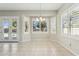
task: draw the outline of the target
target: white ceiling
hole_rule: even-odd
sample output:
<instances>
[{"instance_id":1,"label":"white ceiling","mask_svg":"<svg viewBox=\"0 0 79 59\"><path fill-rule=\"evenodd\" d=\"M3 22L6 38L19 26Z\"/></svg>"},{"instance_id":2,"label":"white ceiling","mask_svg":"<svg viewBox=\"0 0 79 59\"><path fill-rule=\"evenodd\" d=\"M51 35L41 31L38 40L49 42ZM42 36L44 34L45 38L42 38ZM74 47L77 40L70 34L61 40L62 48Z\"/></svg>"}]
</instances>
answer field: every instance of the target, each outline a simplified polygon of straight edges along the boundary
<instances>
[{"instance_id":1,"label":"white ceiling","mask_svg":"<svg viewBox=\"0 0 79 59\"><path fill-rule=\"evenodd\" d=\"M37 3L0 3L0 10L57 10L64 4L62 3L41 3L43 4Z\"/></svg>"}]
</instances>

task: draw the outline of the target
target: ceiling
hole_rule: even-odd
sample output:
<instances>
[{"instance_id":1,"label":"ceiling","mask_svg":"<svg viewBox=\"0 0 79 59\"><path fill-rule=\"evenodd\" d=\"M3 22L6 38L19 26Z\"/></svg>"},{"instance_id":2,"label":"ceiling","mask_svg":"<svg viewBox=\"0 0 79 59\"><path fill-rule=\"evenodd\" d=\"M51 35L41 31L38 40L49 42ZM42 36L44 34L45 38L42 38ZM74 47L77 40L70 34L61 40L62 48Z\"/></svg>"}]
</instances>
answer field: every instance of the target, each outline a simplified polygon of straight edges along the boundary
<instances>
[{"instance_id":1,"label":"ceiling","mask_svg":"<svg viewBox=\"0 0 79 59\"><path fill-rule=\"evenodd\" d=\"M40 3L42 4L38 3L0 3L0 10L57 10L64 4L62 3Z\"/></svg>"}]
</instances>

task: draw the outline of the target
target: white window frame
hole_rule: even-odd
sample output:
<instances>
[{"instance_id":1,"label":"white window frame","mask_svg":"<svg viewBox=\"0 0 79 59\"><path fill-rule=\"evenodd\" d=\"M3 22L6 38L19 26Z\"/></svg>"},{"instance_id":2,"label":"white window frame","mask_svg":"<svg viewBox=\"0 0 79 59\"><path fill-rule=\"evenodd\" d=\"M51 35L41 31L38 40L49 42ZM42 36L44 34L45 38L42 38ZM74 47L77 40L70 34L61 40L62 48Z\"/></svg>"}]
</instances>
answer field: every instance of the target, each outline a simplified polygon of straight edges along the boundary
<instances>
[{"instance_id":1,"label":"white window frame","mask_svg":"<svg viewBox=\"0 0 79 59\"><path fill-rule=\"evenodd\" d=\"M32 31L33 33L48 33L49 31L48 27L49 29L49 27L48 23L49 23L48 19L49 21L48 17L44 16L42 16L46 18L44 19L47 19L48 22L45 24L47 24L47 31L46 32L44 31L42 32L41 29L41 24L40 27L40 31L33 31L33 20L32 22L31 20L32 26ZM33 17L37 17L39 16L35 16ZM32 18L30 19L32 20Z\"/></svg>"}]
</instances>

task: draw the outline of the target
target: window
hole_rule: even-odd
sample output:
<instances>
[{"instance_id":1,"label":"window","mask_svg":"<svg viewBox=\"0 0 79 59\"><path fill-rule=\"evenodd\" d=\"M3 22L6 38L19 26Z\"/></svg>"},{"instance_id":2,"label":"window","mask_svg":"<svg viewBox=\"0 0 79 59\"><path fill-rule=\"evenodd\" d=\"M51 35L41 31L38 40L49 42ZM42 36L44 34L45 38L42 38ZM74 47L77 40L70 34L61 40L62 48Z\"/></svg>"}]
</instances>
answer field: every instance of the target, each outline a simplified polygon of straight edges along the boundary
<instances>
[{"instance_id":1,"label":"window","mask_svg":"<svg viewBox=\"0 0 79 59\"><path fill-rule=\"evenodd\" d=\"M29 17L25 16L23 16L23 22L22 26L23 26L24 33L28 33L30 30L30 22L29 24L30 20L29 22Z\"/></svg>"},{"instance_id":2,"label":"window","mask_svg":"<svg viewBox=\"0 0 79 59\"><path fill-rule=\"evenodd\" d=\"M62 15L62 30L64 34L69 34L70 28L70 15L66 13Z\"/></svg>"},{"instance_id":3,"label":"window","mask_svg":"<svg viewBox=\"0 0 79 59\"><path fill-rule=\"evenodd\" d=\"M19 27L18 25L18 21L19 17L17 16L0 16L0 40L17 40L18 36L18 31L17 31ZM18 26L18 27L17 28L17 26Z\"/></svg>"},{"instance_id":4,"label":"window","mask_svg":"<svg viewBox=\"0 0 79 59\"><path fill-rule=\"evenodd\" d=\"M32 22L33 31L40 31L40 21L38 17L34 17L33 19L32 17L32 21L33 23Z\"/></svg>"},{"instance_id":5,"label":"window","mask_svg":"<svg viewBox=\"0 0 79 59\"><path fill-rule=\"evenodd\" d=\"M26 20L25 23L25 32L28 32L28 25Z\"/></svg>"},{"instance_id":6,"label":"window","mask_svg":"<svg viewBox=\"0 0 79 59\"><path fill-rule=\"evenodd\" d=\"M71 15L67 14L63 14L62 19L62 29L64 34L79 35L79 11L73 11L72 13L71 11Z\"/></svg>"},{"instance_id":7,"label":"window","mask_svg":"<svg viewBox=\"0 0 79 59\"><path fill-rule=\"evenodd\" d=\"M79 35L79 11L74 11L76 12L72 12L71 19L71 35Z\"/></svg>"},{"instance_id":8,"label":"window","mask_svg":"<svg viewBox=\"0 0 79 59\"><path fill-rule=\"evenodd\" d=\"M47 32L47 22L46 17L32 17L32 28L33 32L41 31L42 32Z\"/></svg>"},{"instance_id":9,"label":"window","mask_svg":"<svg viewBox=\"0 0 79 59\"><path fill-rule=\"evenodd\" d=\"M43 17L41 19L41 31L44 32L42 31L47 32L47 24L46 19L47 18Z\"/></svg>"},{"instance_id":10,"label":"window","mask_svg":"<svg viewBox=\"0 0 79 59\"><path fill-rule=\"evenodd\" d=\"M56 17L51 17L51 31L52 33L56 33Z\"/></svg>"}]
</instances>

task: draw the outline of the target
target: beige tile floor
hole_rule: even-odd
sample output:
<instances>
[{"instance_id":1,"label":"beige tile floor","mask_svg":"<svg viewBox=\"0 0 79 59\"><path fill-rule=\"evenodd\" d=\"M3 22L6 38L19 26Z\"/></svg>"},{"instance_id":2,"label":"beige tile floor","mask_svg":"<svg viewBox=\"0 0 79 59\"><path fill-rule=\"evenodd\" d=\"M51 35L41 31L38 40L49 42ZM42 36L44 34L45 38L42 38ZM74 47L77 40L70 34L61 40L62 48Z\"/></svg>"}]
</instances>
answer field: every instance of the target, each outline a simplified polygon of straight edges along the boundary
<instances>
[{"instance_id":1,"label":"beige tile floor","mask_svg":"<svg viewBox=\"0 0 79 59\"><path fill-rule=\"evenodd\" d=\"M56 42L54 40L53 42L46 40L33 40L28 42L14 43L0 43L0 55L3 56L19 56L17 55L22 56L72 56L74 55L60 45Z\"/></svg>"}]
</instances>

